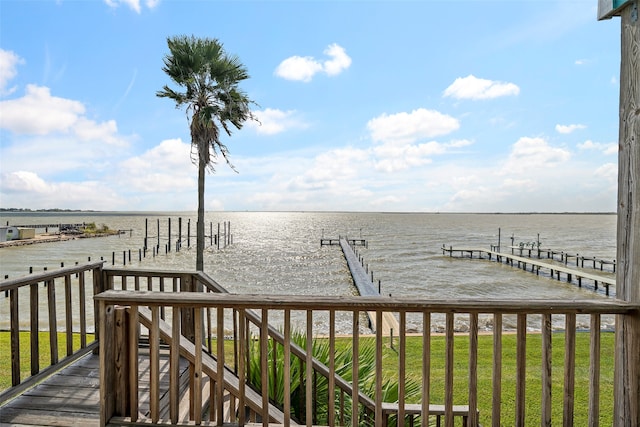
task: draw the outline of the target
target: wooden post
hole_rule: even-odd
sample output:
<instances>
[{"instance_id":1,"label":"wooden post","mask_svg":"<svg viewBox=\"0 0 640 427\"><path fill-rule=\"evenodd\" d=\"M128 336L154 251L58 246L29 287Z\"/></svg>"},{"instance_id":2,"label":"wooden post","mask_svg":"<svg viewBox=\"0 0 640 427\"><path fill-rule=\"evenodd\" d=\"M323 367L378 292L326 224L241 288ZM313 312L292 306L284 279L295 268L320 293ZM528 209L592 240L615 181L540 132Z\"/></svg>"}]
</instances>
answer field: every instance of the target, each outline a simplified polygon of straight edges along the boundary
<instances>
[{"instance_id":1,"label":"wooden post","mask_svg":"<svg viewBox=\"0 0 640 427\"><path fill-rule=\"evenodd\" d=\"M621 12L620 120L619 131L617 230L617 258L619 265L616 278L617 287L616 292L617 298L634 303L640 303L640 236L640 46L640 24L638 14L638 0L628 2ZM640 363L638 359L640 352L640 315L619 315L617 320L616 338L614 386L614 426L640 426Z\"/></svg>"},{"instance_id":2,"label":"wooden post","mask_svg":"<svg viewBox=\"0 0 640 427\"><path fill-rule=\"evenodd\" d=\"M169 216L168 221L168 245L167 243L168 251L172 250L171 249L171 219Z\"/></svg>"},{"instance_id":3,"label":"wooden post","mask_svg":"<svg viewBox=\"0 0 640 427\"><path fill-rule=\"evenodd\" d=\"M129 372L129 350L128 345L129 330L130 326L126 314L126 308L122 306L116 306L113 311L114 315L114 325L113 356L112 360L106 362L115 364L113 375L115 397L114 414L121 416L129 416L130 397Z\"/></svg>"}]
</instances>

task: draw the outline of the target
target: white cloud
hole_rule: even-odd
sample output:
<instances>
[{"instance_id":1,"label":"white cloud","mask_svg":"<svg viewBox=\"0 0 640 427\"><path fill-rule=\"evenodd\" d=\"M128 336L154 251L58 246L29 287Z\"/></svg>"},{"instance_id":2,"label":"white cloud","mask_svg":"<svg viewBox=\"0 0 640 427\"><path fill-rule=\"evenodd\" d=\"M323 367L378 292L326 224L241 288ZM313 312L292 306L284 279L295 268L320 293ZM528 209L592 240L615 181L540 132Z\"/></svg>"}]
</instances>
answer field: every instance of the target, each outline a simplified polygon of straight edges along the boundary
<instances>
[{"instance_id":1,"label":"white cloud","mask_svg":"<svg viewBox=\"0 0 640 427\"><path fill-rule=\"evenodd\" d=\"M29 84L24 97L0 102L0 128L8 130L18 135L72 135L85 142L98 142L114 146L124 147L128 145L127 140L118 134L117 125L114 120L98 123L85 117L85 106L80 102L63 98L52 96L49 88Z\"/></svg>"},{"instance_id":2,"label":"white cloud","mask_svg":"<svg viewBox=\"0 0 640 427\"><path fill-rule=\"evenodd\" d=\"M193 190L197 184L195 180L197 169L191 162L190 151L190 144L184 143L179 139L168 139L138 156L132 157L122 162L118 169L118 176L128 188L144 192L155 193L169 192L183 190Z\"/></svg>"},{"instance_id":3,"label":"white cloud","mask_svg":"<svg viewBox=\"0 0 640 427\"><path fill-rule=\"evenodd\" d=\"M349 147L346 148L334 149L318 155L314 160L312 166L301 175L294 176L289 182L287 188L292 190L330 188L344 188L348 185L348 181L358 176L359 170L364 167L370 161L368 151Z\"/></svg>"},{"instance_id":4,"label":"white cloud","mask_svg":"<svg viewBox=\"0 0 640 427\"><path fill-rule=\"evenodd\" d=\"M352 60L346 53L345 49L335 43L330 45L325 49L324 54L332 58L323 62L323 70L330 76L338 75L344 70L348 69L350 67Z\"/></svg>"},{"instance_id":5,"label":"white cloud","mask_svg":"<svg viewBox=\"0 0 640 427\"><path fill-rule=\"evenodd\" d=\"M311 57L306 57L294 56L286 59L279 64L275 72L277 76L290 80L309 82L315 74L322 70L322 65L316 61Z\"/></svg>"},{"instance_id":6,"label":"white cloud","mask_svg":"<svg viewBox=\"0 0 640 427\"><path fill-rule=\"evenodd\" d=\"M25 170L2 174L0 181L0 193L2 194L3 206L43 208L53 208L66 207L80 209L113 210L125 207L122 200L112 188L96 181L74 182L48 182L33 172Z\"/></svg>"},{"instance_id":7,"label":"white cloud","mask_svg":"<svg viewBox=\"0 0 640 427\"><path fill-rule=\"evenodd\" d=\"M2 114L0 118L0 127L18 134L26 134L43 135L55 132L66 132L78 121L78 117L86 112L81 102L51 96L49 88L29 84L26 89L25 97L0 102L0 110Z\"/></svg>"},{"instance_id":8,"label":"white cloud","mask_svg":"<svg viewBox=\"0 0 640 427\"><path fill-rule=\"evenodd\" d=\"M339 74L346 69L350 67L352 60L346 53L345 49L335 43L328 46L323 53L331 58L324 61L320 61L310 56L301 57L296 55L288 58L282 61L275 70L275 74L280 77L290 80L309 82L318 72L323 72L330 76L334 76Z\"/></svg>"},{"instance_id":9,"label":"white cloud","mask_svg":"<svg viewBox=\"0 0 640 427\"><path fill-rule=\"evenodd\" d=\"M594 174L595 176L603 178L614 184L617 184L618 174L618 168L617 164L613 163L607 163L595 169Z\"/></svg>"},{"instance_id":10,"label":"white cloud","mask_svg":"<svg viewBox=\"0 0 640 427\"><path fill-rule=\"evenodd\" d=\"M306 128L307 124L297 118L297 112L293 110L284 111L276 109L267 108L264 110L253 112L259 121L250 121L247 123L249 127L255 128L258 134L273 135L278 134L294 128Z\"/></svg>"},{"instance_id":11,"label":"white cloud","mask_svg":"<svg viewBox=\"0 0 640 427\"><path fill-rule=\"evenodd\" d=\"M565 134L569 134L577 130L585 129L586 127L585 125L581 124L574 124L566 125L556 124L555 129L558 133Z\"/></svg>"},{"instance_id":12,"label":"white cloud","mask_svg":"<svg viewBox=\"0 0 640 427\"><path fill-rule=\"evenodd\" d=\"M387 143L394 142L402 144L411 143L417 140L425 138L429 138L448 134L456 130L460 127L459 121L452 117L434 110L429 110L421 108L415 110L410 113L403 112L390 115L385 113L371 120L367 123L367 127L374 142L383 142Z\"/></svg>"},{"instance_id":13,"label":"white cloud","mask_svg":"<svg viewBox=\"0 0 640 427\"><path fill-rule=\"evenodd\" d=\"M504 174L537 174L542 169L548 169L556 166L569 160L571 156L570 151L560 148L552 147L542 138L521 137L513 146L508 159L504 165L501 172Z\"/></svg>"},{"instance_id":14,"label":"white cloud","mask_svg":"<svg viewBox=\"0 0 640 427\"><path fill-rule=\"evenodd\" d=\"M424 165L432 162L432 157L436 155L441 155L450 152L454 149L469 145L472 141L454 141L450 143L441 143L434 141L415 145L411 144L402 145L392 144L385 144L375 147L373 151L376 157L375 168L380 171L390 173Z\"/></svg>"},{"instance_id":15,"label":"white cloud","mask_svg":"<svg viewBox=\"0 0 640 427\"><path fill-rule=\"evenodd\" d=\"M458 99L470 99L474 100L489 99L506 96L518 95L520 91L519 87L513 83L501 82L478 78L472 75L462 78L457 78L444 92L444 97L452 97Z\"/></svg>"},{"instance_id":16,"label":"white cloud","mask_svg":"<svg viewBox=\"0 0 640 427\"><path fill-rule=\"evenodd\" d=\"M593 150L600 151L606 155L613 155L618 153L618 143L599 143L588 140L583 143L576 145L581 150Z\"/></svg>"},{"instance_id":17,"label":"white cloud","mask_svg":"<svg viewBox=\"0 0 640 427\"><path fill-rule=\"evenodd\" d=\"M140 0L105 0L105 2L109 7L115 8L122 4L126 5L137 13L140 14L142 10L142 6ZM146 0L144 3L147 8L152 9L156 7L159 4L160 0Z\"/></svg>"},{"instance_id":18,"label":"white cloud","mask_svg":"<svg viewBox=\"0 0 640 427\"><path fill-rule=\"evenodd\" d=\"M16 87L7 88L8 83L17 75L17 65L24 63L24 60L18 56L18 55L11 51L0 49L0 96L8 95L15 91Z\"/></svg>"}]
</instances>

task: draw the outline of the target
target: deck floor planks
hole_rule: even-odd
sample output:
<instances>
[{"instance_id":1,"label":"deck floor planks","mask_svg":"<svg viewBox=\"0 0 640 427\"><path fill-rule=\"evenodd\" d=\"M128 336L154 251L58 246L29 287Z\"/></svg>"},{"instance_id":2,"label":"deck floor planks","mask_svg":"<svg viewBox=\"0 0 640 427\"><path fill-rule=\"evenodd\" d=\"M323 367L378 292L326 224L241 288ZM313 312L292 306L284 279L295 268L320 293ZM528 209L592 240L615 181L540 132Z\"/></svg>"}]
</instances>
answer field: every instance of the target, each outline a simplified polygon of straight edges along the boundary
<instances>
[{"instance_id":1,"label":"deck floor planks","mask_svg":"<svg viewBox=\"0 0 640 427\"><path fill-rule=\"evenodd\" d=\"M90 354L82 358L11 401L0 407L0 426L98 426L100 421L99 356ZM142 348L139 359L140 368L140 394L143 398L140 410L143 414L148 411L148 400L143 396L148 396L149 374L149 359ZM168 354L161 356L161 400L168 391ZM181 359L182 372L186 372L188 368L188 361Z\"/></svg>"}]
</instances>

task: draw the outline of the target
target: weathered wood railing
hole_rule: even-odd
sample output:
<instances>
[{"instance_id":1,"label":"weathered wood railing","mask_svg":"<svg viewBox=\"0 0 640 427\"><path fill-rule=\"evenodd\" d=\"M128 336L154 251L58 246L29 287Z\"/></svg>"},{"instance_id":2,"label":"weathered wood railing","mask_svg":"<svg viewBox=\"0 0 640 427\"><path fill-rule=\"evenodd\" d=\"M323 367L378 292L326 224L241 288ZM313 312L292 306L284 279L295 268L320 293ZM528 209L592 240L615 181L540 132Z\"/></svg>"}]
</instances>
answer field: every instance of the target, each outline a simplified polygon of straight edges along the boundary
<instances>
[{"instance_id":1,"label":"weathered wood railing","mask_svg":"<svg viewBox=\"0 0 640 427\"><path fill-rule=\"evenodd\" d=\"M329 425L381 425L388 415L398 419L417 416L415 420L426 420L430 414L433 354L431 350L432 334L423 334L421 341L423 352L420 371L422 397L421 402L406 404L407 359L406 352L408 316L417 317L421 330L430 331L433 316L445 316L444 420L447 427L454 423L454 362L454 346L455 320L462 316L468 323L468 388L466 396L468 405L468 425L478 425L478 371L481 367L478 356L479 316L491 316L493 325L492 387L493 404L482 410L492 425L511 424L523 426L528 406L526 398L526 375L532 364L538 367L541 378L541 412L538 419L546 426L552 422L551 384L559 379L552 374L552 315L565 317L562 414L564 425L572 425L574 417L577 315L588 315L590 327L588 422L592 425L599 425L600 383L601 371L600 346L600 322L602 314L637 315L638 307L612 300L560 301L441 301L394 298L239 295L216 293L108 291L96 297L100 304L101 319L116 306L129 306L134 319L144 317L143 325L150 329L151 358L157 358L160 336L169 343L170 357L187 356L192 366L191 419L197 423L202 420L203 407L209 406L210 421L218 423L233 421L241 425L254 418L288 425L295 422L282 414L292 414L291 385L294 381L288 369L284 369L284 401L281 408L273 405L269 398L269 384L273 377L272 361L266 348L275 340L281 345L285 366L290 366L295 357L301 360L300 370L304 372L304 418L309 426L319 415L312 412L320 390L314 389L314 372L328 377L326 419L320 420ZM398 353L398 403L393 405L383 402L383 338L380 331L375 335L375 392L371 398L364 397L359 388L359 347L361 343L360 315L366 311L394 312L399 316ZM320 317L329 319L327 340L332 351L336 344L336 315L345 313L350 320L351 346L354 355L351 382L337 378L333 351L329 352L329 363L326 367L314 360L310 351L317 321ZM237 311L239 325L258 324L254 329L260 349L261 383L261 402L255 402L256 396L248 397L250 389L246 384L250 345L245 327L239 327L233 336L238 348L230 356L224 345L225 323ZM503 378L503 316L517 317L515 348L516 367L514 379ZM187 350L176 326L164 333L160 314L163 307L176 325L183 310L193 310L195 323L195 344ZM527 358L527 319L539 315L542 346L540 360L532 361ZM215 347L210 356L204 344L204 314L207 309L216 310ZM514 419L503 420L502 383L515 383ZM106 385L103 391L103 422L112 418L118 397L106 386L111 380L105 377L100 382ZM298 327L306 334L305 350L291 343L292 313L301 313L304 320ZM158 422L159 380L151 377L151 422ZM173 419L178 416L178 382L176 378L168 385ZM283 333L275 332L267 323L273 316L283 320ZM217 369L230 357L238 368ZM207 378L210 384L209 398L202 390ZM114 332L102 322L101 335ZM136 410L118 415L138 417ZM225 398L234 403L224 407ZM102 363L115 363L105 357ZM111 369L102 369L106 376ZM171 370L172 379L178 375Z\"/></svg>"},{"instance_id":2,"label":"weathered wood railing","mask_svg":"<svg viewBox=\"0 0 640 427\"><path fill-rule=\"evenodd\" d=\"M22 392L49 374L75 361L80 357L97 348L97 342L94 336L94 306L93 295L102 291L101 284L101 274L102 262L96 262L3 281L0 285L0 306L8 306L8 310L2 309L2 313L8 313L8 327L10 332L11 362L11 381L12 387L0 393L0 405ZM49 345L45 347L49 354L47 364L47 355L41 354L40 332L47 332ZM21 331L28 332L29 351L21 351L22 346L26 344L20 337ZM59 336L65 340L65 348L59 347ZM79 344L74 345L74 335L79 335ZM25 362L24 354L28 355ZM2 320L7 319L3 314Z\"/></svg>"}]
</instances>

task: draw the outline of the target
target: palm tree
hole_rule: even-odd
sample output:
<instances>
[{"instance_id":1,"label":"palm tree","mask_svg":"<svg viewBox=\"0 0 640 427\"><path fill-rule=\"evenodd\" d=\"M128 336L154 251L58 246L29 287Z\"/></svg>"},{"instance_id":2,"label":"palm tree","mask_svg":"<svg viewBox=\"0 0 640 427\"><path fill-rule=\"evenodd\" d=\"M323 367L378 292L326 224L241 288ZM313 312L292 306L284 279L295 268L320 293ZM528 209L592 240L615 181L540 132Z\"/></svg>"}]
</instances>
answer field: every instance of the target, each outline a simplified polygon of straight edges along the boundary
<instances>
[{"instance_id":1,"label":"palm tree","mask_svg":"<svg viewBox=\"0 0 640 427\"><path fill-rule=\"evenodd\" d=\"M220 140L221 129L230 137L234 127L239 130L247 119L256 120L249 108L254 102L237 87L240 82L249 78L248 72L237 56L227 54L222 45L217 39L177 36L166 39L171 53L165 56L163 69L175 84L182 88L182 92L172 89L166 85L156 95L174 100L178 109L186 105L187 116L190 121L191 145L191 161L198 166L198 202L196 271L203 271L204 263L204 192L206 171L215 172L215 166L220 157L235 171L234 167L230 162L228 149Z\"/></svg>"}]
</instances>

